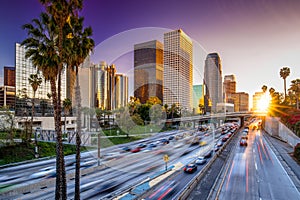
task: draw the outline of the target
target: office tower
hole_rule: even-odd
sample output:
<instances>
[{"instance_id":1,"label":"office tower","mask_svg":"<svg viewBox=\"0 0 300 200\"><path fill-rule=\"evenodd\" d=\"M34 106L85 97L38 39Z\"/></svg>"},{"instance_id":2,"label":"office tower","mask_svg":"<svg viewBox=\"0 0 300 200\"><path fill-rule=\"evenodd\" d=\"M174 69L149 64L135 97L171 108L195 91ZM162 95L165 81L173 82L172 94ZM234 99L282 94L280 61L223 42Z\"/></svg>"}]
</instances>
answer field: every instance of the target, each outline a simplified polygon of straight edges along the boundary
<instances>
[{"instance_id":1,"label":"office tower","mask_svg":"<svg viewBox=\"0 0 300 200\"><path fill-rule=\"evenodd\" d=\"M216 53L211 53L209 54L208 54L205 61L204 74L204 84L206 88L205 89L205 107L206 111L216 112L216 107L217 103L222 103L223 101L222 95L223 97L222 88L223 88L222 83L222 69L220 56ZM211 101L211 105L210 107L210 103Z\"/></svg>"},{"instance_id":2,"label":"office tower","mask_svg":"<svg viewBox=\"0 0 300 200\"><path fill-rule=\"evenodd\" d=\"M88 87L89 88L85 87L85 91L80 90L86 95L82 97L82 100L86 106L86 107L99 108L103 110L113 110L122 107L126 106L128 102L128 77L122 74L116 74L116 67L114 64L110 65L103 61L98 64L91 64L88 70L89 71L81 69L80 74L81 81L88 82Z\"/></svg>"},{"instance_id":3,"label":"office tower","mask_svg":"<svg viewBox=\"0 0 300 200\"><path fill-rule=\"evenodd\" d=\"M203 105L204 106L203 88L203 85L193 85L193 109L195 112L196 113L200 113L199 104Z\"/></svg>"},{"instance_id":4,"label":"office tower","mask_svg":"<svg viewBox=\"0 0 300 200\"><path fill-rule=\"evenodd\" d=\"M30 74L34 74L38 73L39 75L43 80L41 84L38 88L36 92L36 96L35 97L41 99L48 99L47 93L51 93L51 89L50 84L49 82L45 82L42 74L38 72L38 70L36 66L34 66L30 60L25 58L26 48L20 45L21 44L16 43L16 90L17 96L20 96L20 92L25 92L26 90L26 94L29 98L33 98L33 90L30 84L29 83L28 78ZM66 98L66 72L65 69L62 73L61 88L62 86L61 93L61 98L62 100Z\"/></svg>"},{"instance_id":5,"label":"office tower","mask_svg":"<svg viewBox=\"0 0 300 200\"><path fill-rule=\"evenodd\" d=\"M90 96L91 101L90 106L92 107L96 107L102 109L107 109L107 100L108 96L107 81L108 81L107 76L107 70L106 70L108 66L105 61L101 61L100 64L97 64L91 65L90 70L90 75L91 79L90 83L91 91L91 98Z\"/></svg>"},{"instance_id":6,"label":"office tower","mask_svg":"<svg viewBox=\"0 0 300 200\"><path fill-rule=\"evenodd\" d=\"M191 111L193 106L192 103L192 95L193 73L193 49L192 40L180 29L178 30L172 31L164 34L164 73L163 85L164 83L163 92L163 104L166 104L170 106L173 104L175 104L183 109L187 109Z\"/></svg>"},{"instance_id":7,"label":"office tower","mask_svg":"<svg viewBox=\"0 0 300 200\"><path fill-rule=\"evenodd\" d=\"M10 67L4 66L4 86L11 86L15 87L16 86L15 81L15 73L16 75L15 67Z\"/></svg>"},{"instance_id":8,"label":"office tower","mask_svg":"<svg viewBox=\"0 0 300 200\"><path fill-rule=\"evenodd\" d=\"M163 82L163 44L156 40L152 40L154 41L150 41L134 45L134 96L140 99L140 103L145 103L151 97L157 96L161 100L163 100L163 88L162 90Z\"/></svg>"},{"instance_id":9,"label":"office tower","mask_svg":"<svg viewBox=\"0 0 300 200\"><path fill-rule=\"evenodd\" d=\"M15 107L15 98L16 100L15 92L15 88L14 86L10 86L4 85L5 86L0 86L0 107L7 107L11 109L14 109Z\"/></svg>"},{"instance_id":10,"label":"office tower","mask_svg":"<svg viewBox=\"0 0 300 200\"><path fill-rule=\"evenodd\" d=\"M108 66L106 70L107 70L107 94L108 92L107 101L107 110L114 110L115 108L115 98L113 94L115 89L115 79L116 69L114 64Z\"/></svg>"},{"instance_id":11,"label":"office tower","mask_svg":"<svg viewBox=\"0 0 300 200\"><path fill-rule=\"evenodd\" d=\"M230 96L227 97L233 102L229 102L229 103L233 103L234 105L234 111L237 112L248 111L249 109L249 94L244 92L239 92L235 93L230 93Z\"/></svg>"},{"instance_id":12,"label":"office tower","mask_svg":"<svg viewBox=\"0 0 300 200\"><path fill-rule=\"evenodd\" d=\"M122 74L116 74L115 81L115 108L117 109L123 107L125 107L127 105L128 97L128 77Z\"/></svg>"},{"instance_id":13,"label":"office tower","mask_svg":"<svg viewBox=\"0 0 300 200\"><path fill-rule=\"evenodd\" d=\"M225 98L224 98L226 103L227 101L227 99L230 94L235 93L236 93L236 79L235 75L225 75L224 77L224 81L223 83Z\"/></svg>"}]
</instances>

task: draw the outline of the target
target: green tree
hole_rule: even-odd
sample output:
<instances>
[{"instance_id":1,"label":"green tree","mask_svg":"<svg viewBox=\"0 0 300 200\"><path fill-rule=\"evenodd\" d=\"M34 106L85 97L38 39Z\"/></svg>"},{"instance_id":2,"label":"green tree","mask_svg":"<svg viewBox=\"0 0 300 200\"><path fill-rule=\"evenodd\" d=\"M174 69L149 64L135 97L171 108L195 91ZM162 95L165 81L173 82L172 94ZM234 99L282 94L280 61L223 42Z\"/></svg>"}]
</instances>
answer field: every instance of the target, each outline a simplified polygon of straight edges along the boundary
<instances>
[{"instance_id":1,"label":"green tree","mask_svg":"<svg viewBox=\"0 0 300 200\"><path fill-rule=\"evenodd\" d=\"M62 192L66 190L66 186L65 175L64 159L63 154L62 139L61 130L61 126L60 119L58 123L58 121L61 117L60 110L57 108L60 103L60 90L59 92L59 96L56 90L60 87L59 83L57 88L56 86L57 78L60 71L57 67L59 63L59 56L57 53L57 38L58 32L57 28L56 23L52 16L46 13L42 13L39 19L33 19L31 24L26 24L22 26L27 32L28 37L22 43L26 49L26 57L31 59L33 65L37 67L42 74L45 80L50 82L51 88L51 95L53 103L54 109L54 113L55 129L57 136L57 142L56 149L57 153L56 172L56 199L66 198L66 191L64 196Z\"/></svg>"},{"instance_id":2,"label":"green tree","mask_svg":"<svg viewBox=\"0 0 300 200\"><path fill-rule=\"evenodd\" d=\"M69 115L72 108L72 101L68 98L67 98L63 101L64 115L64 133L66 133L66 118L67 114Z\"/></svg>"},{"instance_id":3,"label":"green tree","mask_svg":"<svg viewBox=\"0 0 300 200\"><path fill-rule=\"evenodd\" d=\"M298 111L299 107L300 91L300 79L294 79L296 80L292 80L291 83L289 90L290 94L290 95L295 101L296 108Z\"/></svg>"},{"instance_id":4,"label":"green tree","mask_svg":"<svg viewBox=\"0 0 300 200\"><path fill-rule=\"evenodd\" d=\"M290 72L290 68L286 67L282 67L284 68L280 69L280 77L283 78L284 82L284 99L286 99L286 78L289 76Z\"/></svg>"},{"instance_id":5,"label":"green tree","mask_svg":"<svg viewBox=\"0 0 300 200\"><path fill-rule=\"evenodd\" d=\"M42 78L39 77L38 74L30 74L30 77L28 79L29 83L31 86L33 90L32 107L31 117L31 121L30 125L31 133L33 132L33 119L35 108L34 110L35 104L35 98L36 92L38 88L41 84L42 82ZM37 144L37 141L36 142Z\"/></svg>"}]
</instances>

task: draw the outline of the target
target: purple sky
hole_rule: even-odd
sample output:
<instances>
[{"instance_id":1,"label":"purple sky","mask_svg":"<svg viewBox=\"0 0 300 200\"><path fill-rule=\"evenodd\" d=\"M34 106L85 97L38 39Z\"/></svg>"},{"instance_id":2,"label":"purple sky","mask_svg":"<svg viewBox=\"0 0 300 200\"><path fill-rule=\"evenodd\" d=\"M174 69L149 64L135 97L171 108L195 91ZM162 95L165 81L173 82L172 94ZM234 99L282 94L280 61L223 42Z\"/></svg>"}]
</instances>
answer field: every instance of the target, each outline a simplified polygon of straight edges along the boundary
<instances>
[{"instance_id":1,"label":"purple sky","mask_svg":"<svg viewBox=\"0 0 300 200\"><path fill-rule=\"evenodd\" d=\"M147 27L155 27L167 29L175 29L182 28L191 38L199 43L207 53L212 52L219 52L223 65L223 74L235 74L237 78L237 90L248 92L251 96L256 91L261 90L261 86L265 84L270 87L274 87L278 91L283 91L283 82L279 75L279 71L282 66L289 66L292 74L287 79L287 86L292 79L300 78L300 0L294 0L206 0L186 0L182 1L170 0L85 0L85 6L81 14L85 17L85 24L92 26L96 45L108 40L113 36L132 29ZM3 73L2 66L15 66L15 42L20 42L26 37L26 33L21 29L22 25L37 17L42 10L38 0L8 0L1 3L0 11L0 23L1 27L0 42L0 71L1 77ZM207 55L198 55L201 59ZM201 61L198 65L204 65ZM129 68L133 66L125 66Z\"/></svg>"}]
</instances>

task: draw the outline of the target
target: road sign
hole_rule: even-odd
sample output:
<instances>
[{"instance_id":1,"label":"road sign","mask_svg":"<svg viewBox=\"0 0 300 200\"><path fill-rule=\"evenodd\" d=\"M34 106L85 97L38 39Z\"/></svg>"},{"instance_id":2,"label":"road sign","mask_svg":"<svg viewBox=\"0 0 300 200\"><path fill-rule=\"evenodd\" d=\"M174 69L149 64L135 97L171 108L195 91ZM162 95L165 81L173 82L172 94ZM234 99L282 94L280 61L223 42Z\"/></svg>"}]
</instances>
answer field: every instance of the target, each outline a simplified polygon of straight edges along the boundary
<instances>
[{"instance_id":1,"label":"road sign","mask_svg":"<svg viewBox=\"0 0 300 200\"><path fill-rule=\"evenodd\" d=\"M169 157L166 153L163 157L164 162L168 162L169 161Z\"/></svg>"}]
</instances>

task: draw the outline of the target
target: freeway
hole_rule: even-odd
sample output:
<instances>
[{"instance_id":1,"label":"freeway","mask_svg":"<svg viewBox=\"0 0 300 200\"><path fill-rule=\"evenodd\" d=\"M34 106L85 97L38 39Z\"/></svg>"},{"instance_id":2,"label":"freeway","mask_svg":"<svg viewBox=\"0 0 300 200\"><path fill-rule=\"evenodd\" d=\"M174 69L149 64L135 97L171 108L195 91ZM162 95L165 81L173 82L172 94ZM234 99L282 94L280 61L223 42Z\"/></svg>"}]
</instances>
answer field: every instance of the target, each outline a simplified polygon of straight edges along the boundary
<instances>
[{"instance_id":1,"label":"freeway","mask_svg":"<svg viewBox=\"0 0 300 200\"><path fill-rule=\"evenodd\" d=\"M256 130L250 130L248 136L248 146L241 146L237 144L232 158L229 165L227 167L227 172L219 194L219 199L230 200L238 199L253 200L262 200L266 199L271 200L283 200L288 199L299 200L300 196L299 192L287 173L266 141L264 137L265 133L261 130L254 129Z\"/></svg>"},{"instance_id":2,"label":"freeway","mask_svg":"<svg viewBox=\"0 0 300 200\"><path fill-rule=\"evenodd\" d=\"M205 133L193 130L188 131L175 131L167 133L159 133L152 137L140 141L127 144L131 149L143 143L146 147L135 153L124 151L122 149L125 145L111 147L106 149L102 150L102 155L101 166L97 166L96 151L82 154L83 164L82 170L89 170L81 179L81 195L82 199L110 199L127 190L137 184L148 179L158 172L164 170L164 163L162 158L165 154L169 155L168 166L179 166L176 180L177 194L196 174L188 174L182 173L182 169L183 165L194 161L198 155L202 155L213 147L213 135L220 140L220 133L214 134L210 131ZM21 166L17 166L0 170L0 198L13 199L52 199L54 195L54 174L55 159L28 164ZM49 180L53 182L46 187L34 188L31 191L18 193L4 193L5 191L16 190L27 185L39 184L41 182ZM74 173L74 156L68 156L66 158L67 168L67 176ZM68 199L72 199L74 195L74 178L68 179L67 187L68 195ZM208 144L203 147L191 144L198 135ZM169 144L165 144L161 142L163 138L169 140ZM158 144L150 149L150 144ZM171 136L175 136L176 139L167 139ZM203 166L199 166L197 171L200 171ZM161 180L163 185L165 180Z\"/></svg>"}]
</instances>

